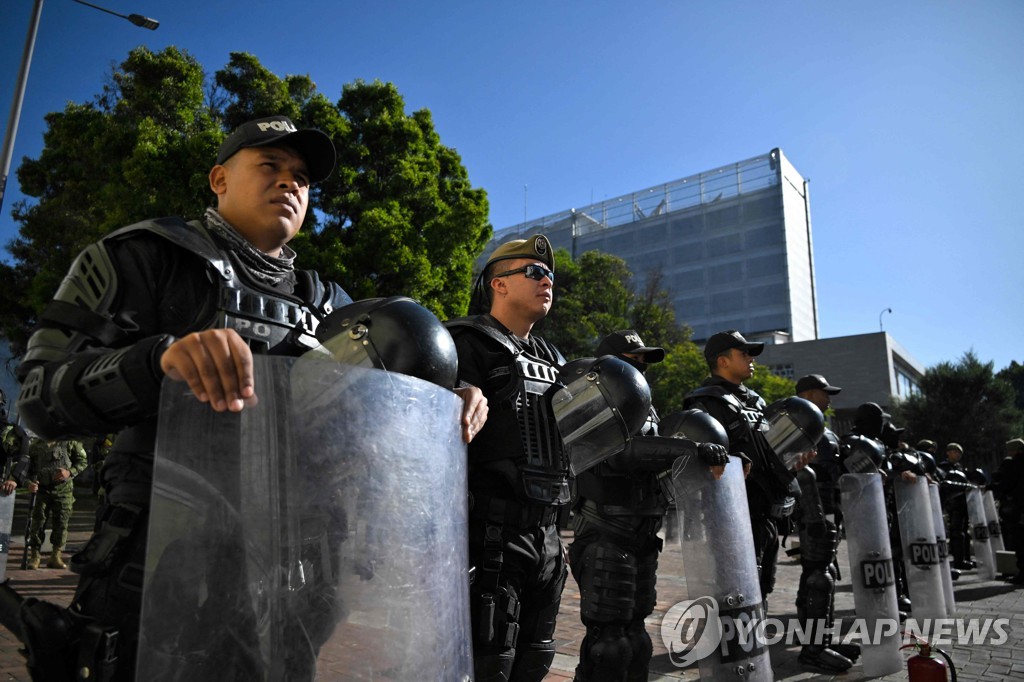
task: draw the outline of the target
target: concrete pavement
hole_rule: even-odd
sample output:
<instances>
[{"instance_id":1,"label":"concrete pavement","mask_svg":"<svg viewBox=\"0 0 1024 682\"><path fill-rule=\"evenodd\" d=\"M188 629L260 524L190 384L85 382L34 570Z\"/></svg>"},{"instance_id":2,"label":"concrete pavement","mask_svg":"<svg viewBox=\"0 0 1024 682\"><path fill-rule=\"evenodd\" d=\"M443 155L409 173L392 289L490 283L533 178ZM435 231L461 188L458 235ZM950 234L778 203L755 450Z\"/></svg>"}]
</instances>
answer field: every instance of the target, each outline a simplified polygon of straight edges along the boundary
<instances>
[{"instance_id":1,"label":"concrete pavement","mask_svg":"<svg viewBox=\"0 0 1024 682\"><path fill-rule=\"evenodd\" d=\"M943 647L952 654L959 679L993 681L1024 680L1024 591L1002 581L982 581L972 572L966 572L954 586L960 618L1000 617L1009 619L1008 638L1003 644ZM660 636L661 618L671 606L688 598L683 577L684 560L677 541L669 537L659 565L657 607L647 623L655 648L650 681L699 680L696 668L679 669L673 665ZM72 597L78 577L66 570L43 569L22 572L19 568L24 549L24 529L27 495L19 492L7 569L11 584L22 594L66 605ZM558 651L551 673L545 679L550 682L571 680L584 631L579 619L579 592L571 576L564 592L556 635ZM797 660L799 647L779 643L770 648L775 680L840 680L851 682L867 679L859 663L845 675L831 676L805 671ZM771 595L769 616L785 619L795 615L795 598L800 572L798 563L783 556L779 568L776 592ZM67 548L71 553L83 545L91 531L95 500L88 491L79 489ZM29 681L17 640L0 626L0 680ZM838 588L836 601L837 617L843 619L843 633L847 632L854 620L853 598L844 544L839 562L844 574ZM909 680L905 670L877 680ZM905 659L914 653L909 650L903 653ZM564 538L571 542L571 533Z\"/></svg>"}]
</instances>

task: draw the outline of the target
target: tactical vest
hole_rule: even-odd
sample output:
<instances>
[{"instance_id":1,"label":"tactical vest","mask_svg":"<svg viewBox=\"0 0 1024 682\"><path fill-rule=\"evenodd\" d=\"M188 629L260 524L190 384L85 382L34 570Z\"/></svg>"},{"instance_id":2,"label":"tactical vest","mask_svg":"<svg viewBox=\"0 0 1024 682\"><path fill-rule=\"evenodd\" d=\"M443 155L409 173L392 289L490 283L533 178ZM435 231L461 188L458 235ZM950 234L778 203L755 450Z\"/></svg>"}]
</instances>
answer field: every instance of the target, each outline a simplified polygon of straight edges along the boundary
<instances>
[{"instance_id":1,"label":"tactical vest","mask_svg":"<svg viewBox=\"0 0 1024 682\"><path fill-rule=\"evenodd\" d=\"M763 414L766 402L755 393L749 393L749 400L744 400L720 385L712 384L700 387L689 393L684 400L684 408L698 407L702 401L716 401L727 406L730 417L724 425L729 438L730 452L744 452L752 461L752 469L747 481L759 486L771 503L784 505L792 509L794 473L788 471L768 443L765 436L769 426Z\"/></svg>"},{"instance_id":2,"label":"tactical vest","mask_svg":"<svg viewBox=\"0 0 1024 682\"><path fill-rule=\"evenodd\" d=\"M186 222L179 218L163 218L137 223L113 232L107 239L114 239L141 230L157 235L193 253L205 262L218 289L216 310L209 319L200 321L201 329L232 328L247 342L254 353L295 356L317 346L315 331L321 319L332 311L334 303L316 273L311 271L296 271L296 290L303 293L305 298L261 290L242 279L225 251L216 244L205 227L197 221ZM352 300L338 301L343 304Z\"/></svg>"},{"instance_id":3,"label":"tactical vest","mask_svg":"<svg viewBox=\"0 0 1024 682\"><path fill-rule=\"evenodd\" d=\"M491 369L495 376L489 377L487 393L490 408L485 426L474 438L471 448L470 465L500 473L512 485L520 499L528 502L549 505L561 505L569 502L568 463L550 404L550 392L559 386L559 367L565 361L554 347L542 341L551 352L553 359L537 357L521 347L487 315L449 321L446 325L456 335L463 328L492 342L487 344L490 348L500 348L507 361ZM494 390L489 385L504 375L508 377L503 385ZM509 461L514 462L514 469L501 464Z\"/></svg>"}]
</instances>

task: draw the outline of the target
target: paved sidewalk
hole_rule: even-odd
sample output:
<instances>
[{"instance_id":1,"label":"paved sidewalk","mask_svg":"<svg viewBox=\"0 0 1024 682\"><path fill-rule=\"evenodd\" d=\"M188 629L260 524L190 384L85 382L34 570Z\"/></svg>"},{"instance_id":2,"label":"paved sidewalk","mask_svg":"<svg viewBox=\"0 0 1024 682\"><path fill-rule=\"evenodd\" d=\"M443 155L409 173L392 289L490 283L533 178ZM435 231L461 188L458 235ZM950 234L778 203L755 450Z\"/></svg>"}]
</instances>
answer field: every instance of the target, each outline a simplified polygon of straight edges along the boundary
<instances>
[{"instance_id":1,"label":"paved sidewalk","mask_svg":"<svg viewBox=\"0 0 1024 682\"><path fill-rule=\"evenodd\" d=\"M954 585L960 618L995 617L1009 618L1008 641L1000 645L988 645L943 647L953 655L959 681L980 680L989 681L1024 680L1024 591L1001 581L982 581L969 571ZM669 539L660 561L658 577L658 600L655 613L648 619L648 629L654 642L655 652L650 680L661 681L698 680L696 667L681 669L674 667L660 636L661 618L672 605L687 598L683 577L683 558L677 541ZM11 584L24 596L32 596L65 605L70 602L78 577L66 570L43 569L22 572L19 568L24 549L24 529L27 495L19 492L7 569ZM579 621L579 592L570 575L564 594L556 633L558 652L547 682L564 682L572 679L584 630ZM840 680L852 682L866 679L859 664L845 675L831 676L804 671L796 659L800 648L779 643L770 648L775 680ZM795 616L795 597L800 571L799 564L783 555L778 574L777 587L770 600L770 617L784 619ZM17 640L5 629L0 626L0 681L29 681ZM89 536L96 501L87 490L79 490L67 548L69 553L77 550ZM848 578L847 558L844 552L839 560L843 572L836 598L837 617L842 619L844 634L852 625L854 618L852 590ZM886 680L909 680L906 671L879 679ZM907 649L905 658L913 654Z\"/></svg>"}]
</instances>

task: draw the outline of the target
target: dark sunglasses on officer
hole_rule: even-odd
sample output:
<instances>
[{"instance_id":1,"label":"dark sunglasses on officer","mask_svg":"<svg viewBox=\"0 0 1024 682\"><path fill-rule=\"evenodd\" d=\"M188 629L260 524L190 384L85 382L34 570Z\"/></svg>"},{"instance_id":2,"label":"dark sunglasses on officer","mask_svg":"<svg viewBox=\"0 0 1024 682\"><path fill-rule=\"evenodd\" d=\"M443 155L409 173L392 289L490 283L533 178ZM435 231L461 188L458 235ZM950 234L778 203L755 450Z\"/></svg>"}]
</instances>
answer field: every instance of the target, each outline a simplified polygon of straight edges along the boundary
<instances>
[{"instance_id":1,"label":"dark sunglasses on officer","mask_svg":"<svg viewBox=\"0 0 1024 682\"><path fill-rule=\"evenodd\" d=\"M495 278L509 276L514 274L523 273L528 278L539 281L546 277L554 284L554 272L541 265L533 264L522 267L502 272L494 275Z\"/></svg>"}]
</instances>

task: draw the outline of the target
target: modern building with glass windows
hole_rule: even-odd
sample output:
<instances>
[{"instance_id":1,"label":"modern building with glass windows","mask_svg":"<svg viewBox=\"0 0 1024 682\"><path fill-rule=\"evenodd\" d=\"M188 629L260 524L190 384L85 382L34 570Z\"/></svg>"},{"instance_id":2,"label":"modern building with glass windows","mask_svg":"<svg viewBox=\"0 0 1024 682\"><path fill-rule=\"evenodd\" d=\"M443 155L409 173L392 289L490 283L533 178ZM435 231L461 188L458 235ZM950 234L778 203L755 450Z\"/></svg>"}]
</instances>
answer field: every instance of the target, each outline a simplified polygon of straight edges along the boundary
<instances>
[{"instance_id":1,"label":"modern building with glass windows","mask_svg":"<svg viewBox=\"0 0 1024 682\"><path fill-rule=\"evenodd\" d=\"M543 231L556 248L565 248L575 256L594 249L621 257L634 274L634 289L641 292L652 277L659 278L659 288L670 292L677 319L693 328L693 339L699 342L720 329L741 329L749 339L780 333L795 341L818 339L817 307L807 182L776 147L767 154L581 208L572 209L496 231L484 254L506 241Z\"/></svg>"},{"instance_id":2,"label":"modern building with glass windows","mask_svg":"<svg viewBox=\"0 0 1024 682\"><path fill-rule=\"evenodd\" d=\"M766 154L581 208L572 209L498 230L482 253L490 254L500 243L542 232L556 248L567 248L574 257L593 249L621 257L634 274L634 291L641 291L656 277L658 289L668 292L678 320L693 328L693 340L700 344L716 331L739 329L747 339L769 344L759 361L775 373L795 380L807 373L820 373L845 390L833 400L840 423L862 402L872 401L885 406L916 391L924 368L887 333L867 334L821 339L819 331L808 184L777 147Z\"/></svg>"}]
</instances>

